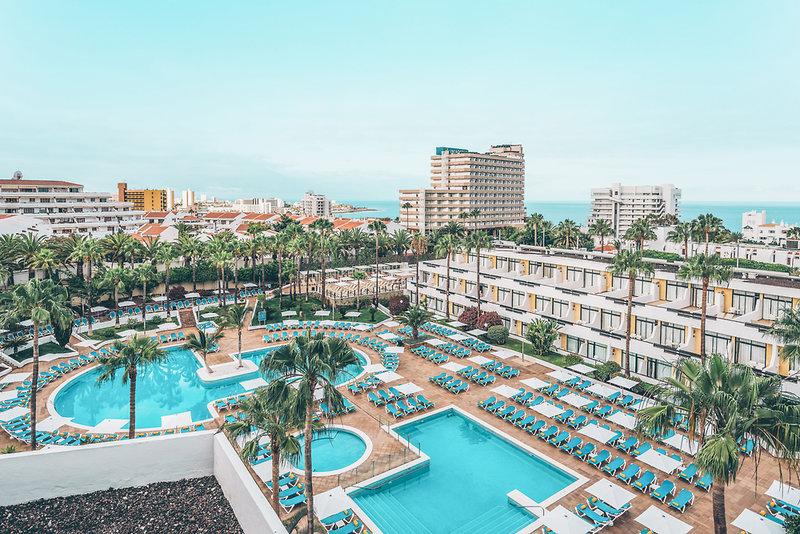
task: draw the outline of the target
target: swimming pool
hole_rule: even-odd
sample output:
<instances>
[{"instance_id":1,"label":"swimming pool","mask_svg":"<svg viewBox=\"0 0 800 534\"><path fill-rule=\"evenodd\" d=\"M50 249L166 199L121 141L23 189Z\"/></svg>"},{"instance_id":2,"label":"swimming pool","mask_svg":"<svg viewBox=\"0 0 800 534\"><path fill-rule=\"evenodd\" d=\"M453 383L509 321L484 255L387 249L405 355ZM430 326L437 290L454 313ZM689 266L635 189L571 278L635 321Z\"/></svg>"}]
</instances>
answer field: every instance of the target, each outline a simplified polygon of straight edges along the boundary
<instances>
[{"instance_id":1,"label":"swimming pool","mask_svg":"<svg viewBox=\"0 0 800 534\"><path fill-rule=\"evenodd\" d=\"M201 364L191 351L178 347L169 347L167 362L139 371L137 378L136 405L136 427L142 429L162 427L162 416L189 412L193 421L203 421L212 418L207 406L210 401L246 392L239 382L261 376L256 372L238 376L233 379L219 383L205 384L198 379L197 371ZM98 385L97 380L100 373L96 367L71 379L58 389L53 400L52 407L58 415L72 419L77 426L92 427L107 419L129 419L129 385L123 385L120 372L114 381ZM362 372L366 358L356 350L360 363L348 369L348 373L339 380L342 384ZM247 353L242 356L257 363L277 347L273 347Z\"/></svg>"},{"instance_id":2,"label":"swimming pool","mask_svg":"<svg viewBox=\"0 0 800 534\"><path fill-rule=\"evenodd\" d=\"M515 533L535 520L534 511L528 512L508 502L507 494L516 489L540 503L575 482L577 478L506 440L454 409L448 409L394 428L395 432L408 439L431 458L428 466L371 489L359 490L349 494L385 534L397 534L409 532L436 534L476 532L498 534Z\"/></svg>"},{"instance_id":3,"label":"swimming pool","mask_svg":"<svg viewBox=\"0 0 800 534\"><path fill-rule=\"evenodd\" d=\"M359 363L354 365L348 366L340 376L336 383L338 385L345 383L360 375L368 361L365 355L361 352L353 349L358 359ZM257 365L262 361L265 356L280 347L274 346L250 351L242 353L242 358L251 361ZM272 377L267 377L268 380Z\"/></svg>"},{"instance_id":4,"label":"swimming pool","mask_svg":"<svg viewBox=\"0 0 800 534\"><path fill-rule=\"evenodd\" d=\"M335 427L313 437L311 446L313 458L312 472L326 474L350 467L364 459L368 451L367 436L359 436L356 432L343 428ZM301 446L300 457L292 463L296 469L302 472L305 468L304 456L305 448L304 433L297 436Z\"/></svg>"}]
</instances>

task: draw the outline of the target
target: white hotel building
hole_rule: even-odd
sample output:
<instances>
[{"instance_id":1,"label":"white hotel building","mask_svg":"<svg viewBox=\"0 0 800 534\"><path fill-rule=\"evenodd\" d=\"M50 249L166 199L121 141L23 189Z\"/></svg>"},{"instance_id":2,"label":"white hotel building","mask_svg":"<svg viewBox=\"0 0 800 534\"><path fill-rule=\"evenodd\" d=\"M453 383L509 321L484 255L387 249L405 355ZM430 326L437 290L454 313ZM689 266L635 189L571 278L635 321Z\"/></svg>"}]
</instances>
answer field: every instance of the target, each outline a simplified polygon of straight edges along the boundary
<instances>
[{"instance_id":1,"label":"white hotel building","mask_svg":"<svg viewBox=\"0 0 800 534\"><path fill-rule=\"evenodd\" d=\"M682 191L671 184L656 186L622 186L618 182L609 187L591 189L591 210L588 222L589 226L601 218L608 221L614 230L617 238L621 238L635 221L650 216L661 217L670 214L680 218L679 205Z\"/></svg>"},{"instance_id":2,"label":"white hotel building","mask_svg":"<svg viewBox=\"0 0 800 534\"><path fill-rule=\"evenodd\" d=\"M133 211L133 202L123 202L113 201L111 193L93 192L85 192L83 185L71 182L52 180L23 180L21 173L17 172L12 179L0 180L0 214L6 215L1 223L11 226L14 216L26 216L41 221L39 230L44 234L65 235L76 233L98 237L117 232L133 232L142 225L141 211Z\"/></svg>"},{"instance_id":3,"label":"white hotel building","mask_svg":"<svg viewBox=\"0 0 800 534\"><path fill-rule=\"evenodd\" d=\"M537 318L552 318L561 325L560 338L556 345L561 352L577 354L594 362L615 361L624 365L628 278L613 276L609 271L612 256L568 251L552 253L540 248L523 246L491 250L481 256L481 310L498 312L513 335L524 336L528 323ZM727 285L709 287L706 349L766 372L787 375L790 371L788 363L778 357L779 342L765 333L783 308L800 303L800 282L779 273L737 270L735 278ZM654 277L635 281L632 313L631 370L653 379L672 375L672 365L680 356L699 355L701 284L678 279L676 265L652 259L655 271ZM457 255L451 263L451 316L457 317L465 307L475 306L478 294L476 286L476 255ZM420 266L420 295L432 311L444 313L446 273L445 260L423 262ZM414 297L415 282L409 279L408 288Z\"/></svg>"}]
</instances>

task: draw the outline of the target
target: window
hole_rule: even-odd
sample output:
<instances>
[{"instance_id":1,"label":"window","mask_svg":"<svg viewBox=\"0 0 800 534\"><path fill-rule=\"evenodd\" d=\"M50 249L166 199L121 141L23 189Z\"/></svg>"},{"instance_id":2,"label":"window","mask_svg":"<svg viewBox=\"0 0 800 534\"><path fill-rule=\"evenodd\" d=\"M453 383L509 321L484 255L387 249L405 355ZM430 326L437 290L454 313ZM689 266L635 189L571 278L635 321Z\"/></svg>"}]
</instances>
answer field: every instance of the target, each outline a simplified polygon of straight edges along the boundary
<instances>
[{"instance_id":1,"label":"window","mask_svg":"<svg viewBox=\"0 0 800 534\"><path fill-rule=\"evenodd\" d=\"M554 276L555 271L557 268L555 265L551 264L543 264L542 269L544 279L545 278L550 278Z\"/></svg>"},{"instance_id":2,"label":"window","mask_svg":"<svg viewBox=\"0 0 800 534\"><path fill-rule=\"evenodd\" d=\"M583 277L582 270L577 268L571 267L567 267L567 281L582 281Z\"/></svg>"},{"instance_id":3,"label":"window","mask_svg":"<svg viewBox=\"0 0 800 534\"><path fill-rule=\"evenodd\" d=\"M505 258L497 257L496 260L496 269L503 271L507 271L508 264L508 260Z\"/></svg>"},{"instance_id":4,"label":"window","mask_svg":"<svg viewBox=\"0 0 800 534\"><path fill-rule=\"evenodd\" d=\"M635 331L636 335L642 339L646 339L650 337L654 331L658 322L654 320L645 319L637 317L635 324Z\"/></svg>"},{"instance_id":5,"label":"window","mask_svg":"<svg viewBox=\"0 0 800 534\"><path fill-rule=\"evenodd\" d=\"M587 342L587 350L586 357L592 360L602 362L606 361L607 355L607 347L599 343L593 342Z\"/></svg>"},{"instance_id":6,"label":"window","mask_svg":"<svg viewBox=\"0 0 800 534\"><path fill-rule=\"evenodd\" d=\"M500 302L504 302L506 298L510 295L510 290L502 288L498 288L497 293L497 301Z\"/></svg>"},{"instance_id":7,"label":"window","mask_svg":"<svg viewBox=\"0 0 800 534\"><path fill-rule=\"evenodd\" d=\"M586 270L584 273L584 286L595 286L600 284L605 277L600 271Z\"/></svg>"},{"instance_id":8,"label":"window","mask_svg":"<svg viewBox=\"0 0 800 534\"><path fill-rule=\"evenodd\" d=\"M570 306L569 302L557 299L553 299L552 304L552 315L558 317L564 317L570 310Z\"/></svg>"},{"instance_id":9,"label":"window","mask_svg":"<svg viewBox=\"0 0 800 534\"><path fill-rule=\"evenodd\" d=\"M666 286L666 301L672 301L679 300L685 296L688 285L687 283L671 281L667 281Z\"/></svg>"},{"instance_id":10,"label":"window","mask_svg":"<svg viewBox=\"0 0 800 534\"><path fill-rule=\"evenodd\" d=\"M756 303L758 297L756 293L751 292L739 291L734 290L732 298L732 308L736 310L740 314L744 314L754 310Z\"/></svg>"},{"instance_id":11,"label":"window","mask_svg":"<svg viewBox=\"0 0 800 534\"><path fill-rule=\"evenodd\" d=\"M571 353L575 354L579 354L582 347L585 341L573 336L566 336L566 350Z\"/></svg>"},{"instance_id":12,"label":"window","mask_svg":"<svg viewBox=\"0 0 800 534\"><path fill-rule=\"evenodd\" d=\"M601 313L601 329L608 331L616 329L620 326L621 320L621 313L612 311L602 310Z\"/></svg>"},{"instance_id":13,"label":"window","mask_svg":"<svg viewBox=\"0 0 800 534\"><path fill-rule=\"evenodd\" d=\"M727 352L731 341L731 337L706 331L706 350L707 354L718 354L725 355Z\"/></svg>"},{"instance_id":14,"label":"window","mask_svg":"<svg viewBox=\"0 0 800 534\"><path fill-rule=\"evenodd\" d=\"M668 363L654 358L650 358L634 353L630 353L630 363L631 371L653 378L658 379L670 377L672 373L672 366ZM624 360L623 367L624 369Z\"/></svg>"},{"instance_id":15,"label":"window","mask_svg":"<svg viewBox=\"0 0 800 534\"><path fill-rule=\"evenodd\" d=\"M662 344L671 345L682 345L685 341L685 328L682 326L664 322L660 327L660 338Z\"/></svg>"},{"instance_id":16,"label":"window","mask_svg":"<svg viewBox=\"0 0 800 534\"><path fill-rule=\"evenodd\" d=\"M766 367L766 351L767 345L765 344L749 341L750 340L736 339L736 347L735 362L746 364L750 362L754 362L759 364L763 367Z\"/></svg>"},{"instance_id":17,"label":"window","mask_svg":"<svg viewBox=\"0 0 800 534\"><path fill-rule=\"evenodd\" d=\"M508 272L513 273L517 273L519 268L519 260L509 258L508 261Z\"/></svg>"},{"instance_id":18,"label":"window","mask_svg":"<svg viewBox=\"0 0 800 534\"><path fill-rule=\"evenodd\" d=\"M529 262L528 265L528 269L527 273L528 275L532 275L536 273L536 271L540 269L542 265L540 262Z\"/></svg>"},{"instance_id":19,"label":"window","mask_svg":"<svg viewBox=\"0 0 800 534\"><path fill-rule=\"evenodd\" d=\"M693 307L700 308L702 307L702 287L692 287L692 300L691 304ZM716 294L713 288L709 288L706 296L707 302L707 306L713 306L715 302L715 298Z\"/></svg>"},{"instance_id":20,"label":"window","mask_svg":"<svg viewBox=\"0 0 800 534\"><path fill-rule=\"evenodd\" d=\"M770 295L763 295L762 316L763 319L772 320L778 319L784 309L791 309L792 305L792 299Z\"/></svg>"},{"instance_id":21,"label":"window","mask_svg":"<svg viewBox=\"0 0 800 534\"><path fill-rule=\"evenodd\" d=\"M475 289L476 285L474 282L465 281L465 290L466 294L471 295L472 295Z\"/></svg>"},{"instance_id":22,"label":"window","mask_svg":"<svg viewBox=\"0 0 800 534\"><path fill-rule=\"evenodd\" d=\"M524 292L512 291L512 306L518 308L523 307L526 296Z\"/></svg>"},{"instance_id":23,"label":"window","mask_svg":"<svg viewBox=\"0 0 800 534\"><path fill-rule=\"evenodd\" d=\"M651 284L651 280L639 278L634 280L634 296L640 296L650 291ZM628 284L629 278L625 276L614 275L612 281L613 288L618 289L627 288Z\"/></svg>"},{"instance_id":24,"label":"window","mask_svg":"<svg viewBox=\"0 0 800 534\"><path fill-rule=\"evenodd\" d=\"M585 306L581 306L580 316L580 320L584 323L588 324L593 322L596 318L598 313L598 309L593 307Z\"/></svg>"},{"instance_id":25,"label":"window","mask_svg":"<svg viewBox=\"0 0 800 534\"><path fill-rule=\"evenodd\" d=\"M545 298L540 296L535 296L535 309L537 312L544 313L550 300L549 298Z\"/></svg>"}]
</instances>

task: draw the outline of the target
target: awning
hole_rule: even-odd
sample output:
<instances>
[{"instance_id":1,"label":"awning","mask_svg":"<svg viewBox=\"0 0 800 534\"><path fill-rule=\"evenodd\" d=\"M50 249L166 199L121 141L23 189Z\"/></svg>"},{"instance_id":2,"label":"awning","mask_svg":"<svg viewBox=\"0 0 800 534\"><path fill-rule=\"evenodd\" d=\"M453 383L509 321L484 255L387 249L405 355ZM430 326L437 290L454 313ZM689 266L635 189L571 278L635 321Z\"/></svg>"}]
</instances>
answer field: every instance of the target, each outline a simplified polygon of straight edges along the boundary
<instances>
[{"instance_id":1,"label":"awning","mask_svg":"<svg viewBox=\"0 0 800 534\"><path fill-rule=\"evenodd\" d=\"M671 457L658 452L654 449L650 449L637 456L637 460L668 474L675 472L682 464L682 462Z\"/></svg>"},{"instance_id":2,"label":"awning","mask_svg":"<svg viewBox=\"0 0 800 534\"><path fill-rule=\"evenodd\" d=\"M456 341L463 341L471 338L470 337L470 336L464 334L458 333L453 333L455 334L451 334L448 336L451 340Z\"/></svg>"},{"instance_id":3,"label":"awning","mask_svg":"<svg viewBox=\"0 0 800 534\"><path fill-rule=\"evenodd\" d=\"M162 302L167 300L167 297L165 296L157 296L152 299L152 300L156 302ZM184 295L187 297L189 297L189 295Z\"/></svg>"},{"instance_id":4,"label":"awning","mask_svg":"<svg viewBox=\"0 0 800 534\"><path fill-rule=\"evenodd\" d=\"M586 489L588 493L597 497L604 502L615 508L619 509L632 500L636 495L605 479L601 479Z\"/></svg>"},{"instance_id":5,"label":"awning","mask_svg":"<svg viewBox=\"0 0 800 534\"><path fill-rule=\"evenodd\" d=\"M135 304L135 302L131 301L124 301L117 304L121 307L127 307L134 306Z\"/></svg>"},{"instance_id":6,"label":"awning","mask_svg":"<svg viewBox=\"0 0 800 534\"><path fill-rule=\"evenodd\" d=\"M616 376L608 381L608 383L616 385L625 389L630 389L639 383L637 382L621 376Z\"/></svg>"},{"instance_id":7,"label":"awning","mask_svg":"<svg viewBox=\"0 0 800 534\"><path fill-rule=\"evenodd\" d=\"M769 496L786 502L789 504L796 506L800 506L800 490L789 485L776 480L772 484L766 493Z\"/></svg>"},{"instance_id":8,"label":"awning","mask_svg":"<svg viewBox=\"0 0 800 534\"><path fill-rule=\"evenodd\" d=\"M384 333L378 334L378 337L385 340L389 341L393 341L399 339L398 335L391 332L386 332Z\"/></svg>"},{"instance_id":9,"label":"awning","mask_svg":"<svg viewBox=\"0 0 800 534\"><path fill-rule=\"evenodd\" d=\"M345 317L351 317L349 318L359 317L361 316L361 312L357 311L350 311L352 312L347 312L345 315Z\"/></svg>"},{"instance_id":10,"label":"awning","mask_svg":"<svg viewBox=\"0 0 800 534\"><path fill-rule=\"evenodd\" d=\"M786 531L784 527L773 520L748 509L744 509L740 515L731 522L732 525L745 531L751 534L785 534Z\"/></svg>"},{"instance_id":11,"label":"awning","mask_svg":"<svg viewBox=\"0 0 800 534\"><path fill-rule=\"evenodd\" d=\"M568 367L568 369L581 374L587 374L595 371L596 369L582 363L579 363Z\"/></svg>"},{"instance_id":12,"label":"awning","mask_svg":"<svg viewBox=\"0 0 800 534\"><path fill-rule=\"evenodd\" d=\"M402 379L403 377L397 373L392 371L386 371L375 375L375 378L382 381L386 383Z\"/></svg>"},{"instance_id":13,"label":"awning","mask_svg":"<svg viewBox=\"0 0 800 534\"><path fill-rule=\"evenodd\" d=\"M329 316L331 312L327 310L319 310L315 312L315 316L324 317Z\"/></svg>"},{"instance_id":14,"label":"awning","mask_svg":"<svg viewBox=\"0 0 800 534\"><path fill-rule=\"evenodd\" d=\"M566 372L561 370L555 370L548 373L546 375L560 382L567 382L575 377L575 375Z\"/></svg>"},{"instance_id":15,"label":"awning","mask_svg":"<svg viewBox=\"0 0 800 534\"><path fill-rule=\"evenodd\" d=\"M531 409L544 416L552 418L564 412L565 410L559 408L552 404L544 402L531 407ZM590 426L596 426L594 425L587 425Z\"/></svg>"},{"instance_id":16,"label":"awning","mask_svg":"<svg viewBox=\"0 0 800 534\"><path fill-rule=\"evenodd\" d=\"M433 338L425 341L428 344L432 346L437 346L446 343L445 341L437 338Z\"/></svg>"},{"instance_id":17,"label":"awning","mask_svg":"<svg viewBox=\"0 0 800 534\"><path fill-rule=\"evenodd\" d=\"M374 364L369 364L364 366L363 368L364 372L369 373L381 373L386 371L386 368L381 364L376 364L378 363Z\"/></svg>"},{"instance_id":18,"label":"awning","mask_svg":"<svg viewBox=\"0 0 800 534\"><path fill-rule=\"evenodd\" d=\"M91 313L95 313L108 310L108 308L104 306L93 306L90 310Z\"/></svg>"},{"instance_id":19,"label":"awning","mask_svg":"<svg viewBox=\"0 0 800 534\"><path fill-rule=\"evenodd\" d=\"M297 320L287 320L283 321L283 324L287 326L297 326L299 325L299 321Z\"/></svg>"},{"instance_id":20,"label":"awning","mask_svg":"<svg viewBox=\"0 0 800 534\"><path fill-rule=\"evenodd\" d=\"M281 312L281 315L284 317L296 316L297 314L297 312L293 310L287 310L289 311L285 311Z\"/></svg>"},{"instance_id":21,"label":"awning","mask_svg":"<svg viewBox=\"0 0 800 534\"><path fill-rule=\"evenodd\" d=\"M601 397L606 397L618 391L613 388L611 388L599 383L595 383L585 390L588 392Z\"/></svg>"},{"instance_id":22,"label":"awning","mask_svg":"<svg viewBox=\"0 0 800 534\"><path fill-rule=\"evenodd\" d=\"M578 434L584 435L604 444L614 437L618 436L618 433L602 427L597 424L588 424L578 430Z\"/></svg>"},{"instance_id":23,"label":"awning","mask_svg":"<svg viewBox=\"0 0 800 534\"><path fill-rule=\"evenodd\" d=\"M466 324L457 320L446 323L450 326L458 328L459 327L467 326Z\"/></svg>"},{"instance_id":24,"label":"awning","mask_svg":"<svg viewBox=\"0 0 800 534\"><path fill-rule=\"evenodd\" d=\"M622 411L618 411L607 417L607 420L619 425L627 429L631 430L635 428L636 424L636 417L632 415L626 413Z\"/></svg>"},{"instance_id":25,"label":"awning","mask_svg":"<svg viewBox=\"0 0 800 534\"><path fill-rule=\"evenodd\" d=\"M468 331L469 334L476 335L476 336L486 334L487 332L488 331L484 330L476 328L477 329L475 329Z\"/></svg>"},{"instance_id":26,"label":"awning","mask_svg":"<svg viewBox=\"0 0 800 534\"><path fill-rule=\"evenodd\" d=\"M655 506L651 505L646 511L634 519L638 522L654 532L654 534L687 534L692 528L692 527L668 513L663 511Z\"/></svg>"},{"instance_id":27,"label":"awning","mask_svg":"<svg viewBox=\"0 0 800 534\"><path fill-rule=\"evenodd\" d=\"M541 380L541 379L534 377L533 377L519 381L524 385L537 390L541 388L549 385L549 383Z\"/></svg>"},{"instance_id":28,"label":"awning","mask_svg":"<svg viewBox=\"0 0 800 534\"><path fill-rule=\"evenodd\" d=\"M573 393L570 393L559 399L559 400L567 403L575 407L580 408L591 402L589 399Z\"/></svg>"}]
</instances>

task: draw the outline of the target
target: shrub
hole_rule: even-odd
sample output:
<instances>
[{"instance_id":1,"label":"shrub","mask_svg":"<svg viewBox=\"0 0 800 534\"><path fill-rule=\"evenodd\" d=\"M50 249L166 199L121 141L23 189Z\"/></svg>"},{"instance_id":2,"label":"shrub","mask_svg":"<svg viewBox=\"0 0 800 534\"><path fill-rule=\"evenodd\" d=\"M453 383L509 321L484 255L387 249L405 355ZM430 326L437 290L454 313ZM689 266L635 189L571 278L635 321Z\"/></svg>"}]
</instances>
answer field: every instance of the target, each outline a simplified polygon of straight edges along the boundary
<instances>
[{"instance_id":1,"label":"shrub","mask_svg":"<svg viewBox=\"0 0 800 534\"><path fill-rule=\"evenodd\" d=\"M57 344L64 348L65 348L71 336L74 324L73 320L67 320L63 328L61 328L58 322L53 322L52 326L54 331L54 338Z\"/></svg>"},{"instance_id":2,"label":"shrub","mask_svg":"<svg viewBox=\"0 0 800 534\"><path fill-rule=\"evenodd\" d=\"M116 331L112 326L107 328L99 329L95 329L93 332L92 338L102 340L110 340L119 338Z\"/></svg>"},{"instance_id":3,"label":"shrub","mask_svg":"<svg viewBox=\"0 0 800 534\"><path fill-rule=\"evenodd\" d=\"M533 353L541 356L552 349L554 342L558 339L560 326L557 322L549 319L536 319L529 324L525 338L531 343L532 347Z\"/></svg>"},{"instance_id":4,"label":"shrub","mask_svg":"<svg viewBox=\"0 0 800 534\"><path fill-rule=\"evenodd\" d=\"M169 296L170 300L183 300L185 295L187 292L185 288L181 285L174 285L170 284Z\"/></svg>"},{"instance_id":5,"label":"shrub","mask_svg":"<svg viewBox=\"0 0 800 534\"><path fill-rule=\"evenodd\" d=\"M583 362L582 358L576 354L570 354L566 356L564 360L567 367L574 365L579 364Z\"/></svg>"},{"instance_id":6,"label":"shrub","mask_svg":"<svg viewBox=\"0 0 800 534\"><path fill-rule=\"evenodd\" d=\"M466 307L463 312L459 315L458 320L466 325L471 329L477 328L478 313L477 307Z\"/></svg>"},{"instance_id":7,"label":"shrub","mask_svg":"<svg viewBox=\"0 0 800 534\"><path fill-rule=\"evenodd\" d=\"M407 296L403 295L397 295L391 297L388 302L388 308L392 316L396 316L408 310L409 306L409 300Z\"/></svg>"},{"instance_id":8,"label":"shrub","mask_svg":"<svg viewBox=\"0 0 800 534\"><path fill-rule=\"evenodd\" d=\"M370 322L374 322L375 320L375 316L378 310L375 306L370 306L368 310L368 312L370 316Z\"/></svg>"},{"instance_id":9,"label":"shrub","mask_svg":"<svg viewBox=\"0 0 800 534\"><path fill-rule=\"evenodd\" d=\"M492 342L496 344L501 345L505 344L508 339L509 335L509 331L505 326L501 325L493 325L488 328L487 334L487 338Z\"/></svg>"},{"instance_id":10,"label":"shrub","mask_svg":"<svg viewBox=\"0 0 800 534\"><path fill-rule=\"evenodd\" d=\"M601 381L606 381L616 374L620 372L621 368L619 364L613 361L609 361L602 364L595 372L595 378Z\"/></svg>"},{"instance_id":11,"label":"shrub","mask_svg":"<svg viewBox=\"0 0 800 534\"><path fill-rule=\"evenodd\" d=\"M0 454L10 454L18 452L17 446L13 445L6 445L1 451L0 449Z\"/></svg>"},{"instance_id":12,"label":"shrub","mask_svg":"<svg viewBox=\"0 0 800 534\"><path fill-rule=\"evenodd\" d=\"M502 320L497 312L489 312L487 313L483 313L478 319L476 323L477 328L488 330L488 327L496 325L503 325Z\"/></svg>"}]
</instances>

